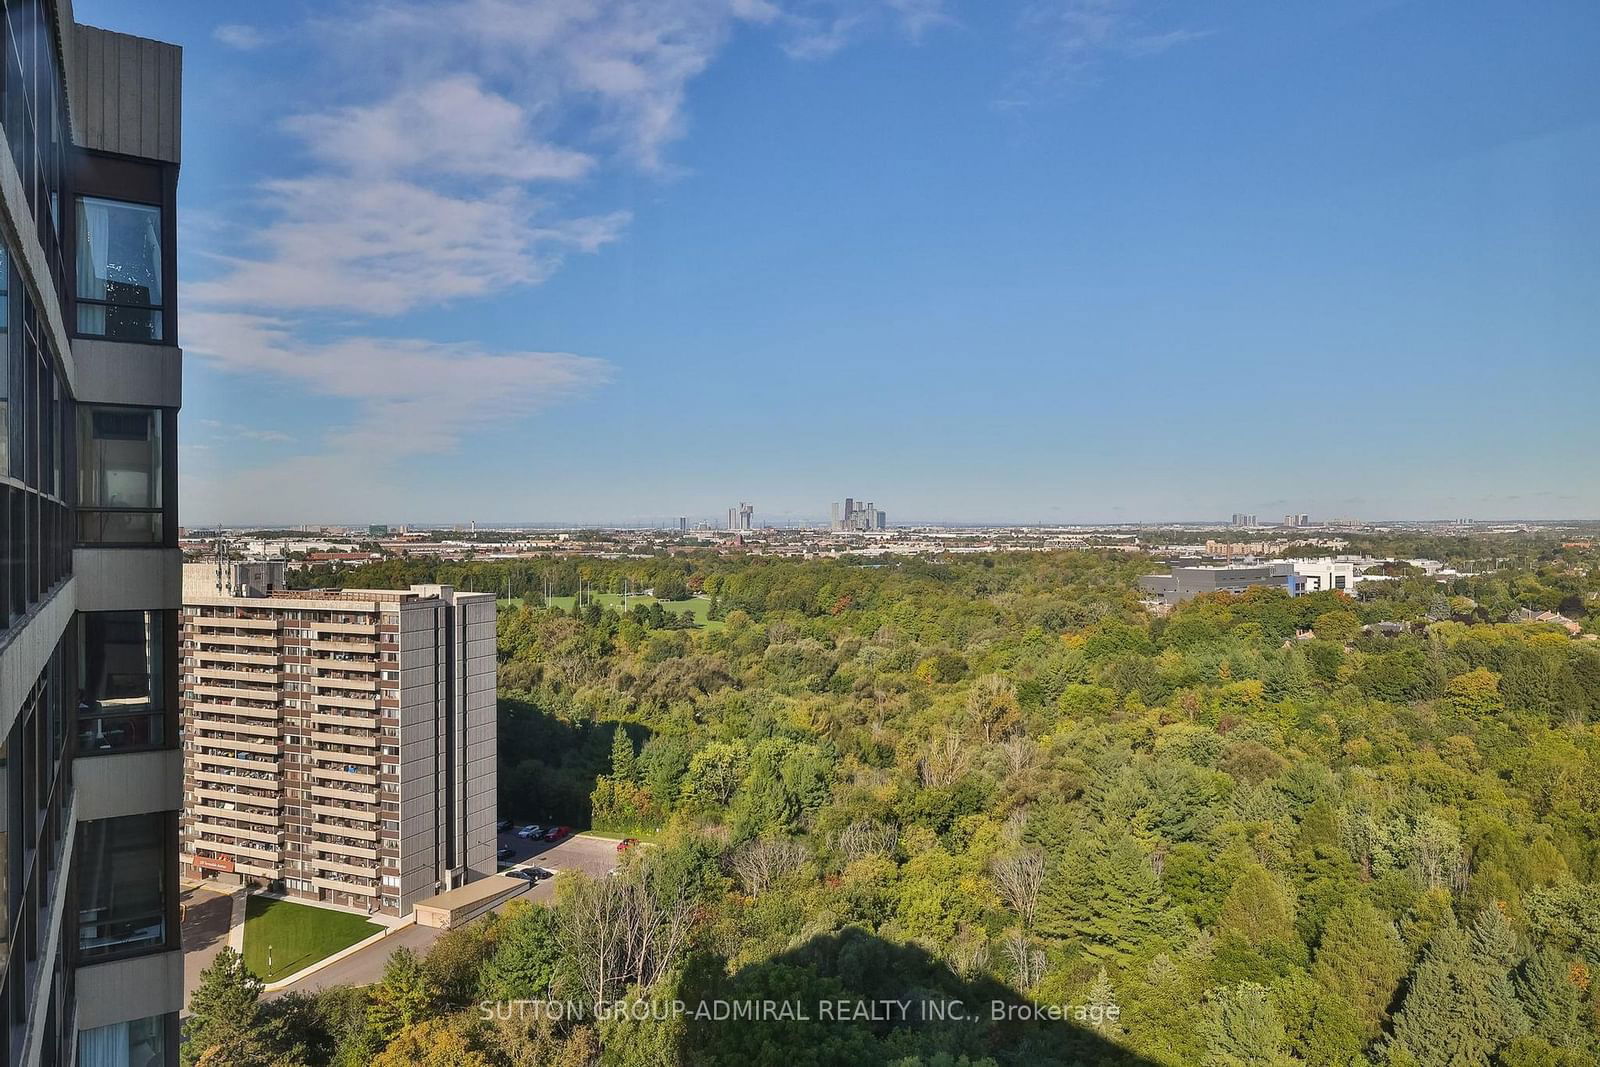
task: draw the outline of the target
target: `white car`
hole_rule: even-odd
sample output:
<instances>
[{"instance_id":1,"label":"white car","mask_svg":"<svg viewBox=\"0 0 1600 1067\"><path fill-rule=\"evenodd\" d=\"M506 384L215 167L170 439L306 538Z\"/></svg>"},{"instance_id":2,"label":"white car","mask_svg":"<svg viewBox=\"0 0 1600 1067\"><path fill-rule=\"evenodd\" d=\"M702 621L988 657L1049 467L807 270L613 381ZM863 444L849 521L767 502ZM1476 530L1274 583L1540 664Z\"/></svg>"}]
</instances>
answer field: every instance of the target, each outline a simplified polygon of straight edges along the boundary
<instances>
[{"instance_id":1,"label":"white car","mask_svg":"<svg viewBox=\"0 0 1600 1067\"><path fill-rule=\"evenodd\" d=\"M538 836L543 833L543 828L535 824L530 824L519 829L516 834L519 838L530 839Z\"/></svg>"}]
</instances>

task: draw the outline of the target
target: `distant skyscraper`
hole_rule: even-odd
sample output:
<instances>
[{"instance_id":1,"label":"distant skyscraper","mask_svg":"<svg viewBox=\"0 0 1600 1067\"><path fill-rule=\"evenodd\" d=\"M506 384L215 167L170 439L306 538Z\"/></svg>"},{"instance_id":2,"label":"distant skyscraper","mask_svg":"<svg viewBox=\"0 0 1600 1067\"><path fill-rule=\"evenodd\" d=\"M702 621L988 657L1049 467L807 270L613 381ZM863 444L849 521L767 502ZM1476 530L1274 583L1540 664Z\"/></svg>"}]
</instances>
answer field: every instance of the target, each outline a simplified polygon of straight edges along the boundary
<instances>
[{"instance_id":1,"label":"distant skyscraper","mask_svg":"<svg viewBox=\"0 0 1600 1067\"><path fill-rule=\"evenodd\" d=\"M753 515L754 505L748 502L741 502L735 507L730 507L727 512L727 530L738 532L749 531L753 529Z\"/></svg>"},{"instance_id":2,"label":"distant skyscraper","mask_svg":"<svg viewBox=\"0 0 1600 1067\"><path fill-rule=\"evenodd\" d=\"M831 505L831 520L830 527L834 532L885 530L887 526L886 512L877 509L873 502L860 502L851 497L846 497L842 506L836 502Z\"/></svg>"},{"instance_id":3,"label":"distant skyscraper","mask_svg":"<svg viewBox=\"0 0 1600 1067\"><path fill-rule=\"evenodd\" d=\"M1255 514L1241 513L1233 513L1231 520L1231 525L1237 527L1247 527L1257 525L1257 518Z\"/></svg>"},{"instance_id":4,"label":"distant skyscraper","mask_svg":"<svg viewBox=\"0 0 1600 1067\"><path fill-rule=\"evenodd\" d=\"M677 529L681 532L685 532L689 529L688 519L681 516L677 518Z\"/></svg>"}]
</instances>

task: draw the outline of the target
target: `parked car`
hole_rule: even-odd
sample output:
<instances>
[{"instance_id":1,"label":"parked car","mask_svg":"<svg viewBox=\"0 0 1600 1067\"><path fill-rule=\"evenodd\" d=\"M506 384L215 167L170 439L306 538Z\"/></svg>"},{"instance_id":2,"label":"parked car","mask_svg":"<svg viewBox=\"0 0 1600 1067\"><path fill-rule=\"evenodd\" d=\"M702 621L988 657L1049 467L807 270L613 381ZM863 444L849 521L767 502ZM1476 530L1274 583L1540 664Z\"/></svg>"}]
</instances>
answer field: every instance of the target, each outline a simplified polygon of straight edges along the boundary
<instances>
[{"instance_id":1,"label":"parked car","mask_svg":"<svg viewBox=\"0 0 1600 1067\"><path fill-rule=\"evenodd\" d=\"M555 872L538 866L526 868L527 873L532 876L530 880L542 880L552 878Z\"/></svg>"},{"instance_id":2,"label":"parked car","mask_svg":"<svg viewBox=\"0 0 1600 1067\"><path fill-rule=\"evenodd\" d=\"M556 826L549 829L543 835L545 840L553 842L561 840L570 834L570 828L565 826Z\"/></svg>"},{"instance_id":3,"label":"parked car","mask_svg":"<svg viewBox=\"0 0 1600 1067\"><path fill-rule=\"evenodd\" d=\"M515 850L509 847L501 846L496 853L497 859L504 860L513 858L515 855Z\"/></svg>"},{"instance_id":4,"label":"parked car","mask_svg":"<svg viewBox=\"0 0 1600 1067\"><path fill-rule=\"evenodd\" d=\"M629 837L618 842L616 846L616 852L621 853L626 852L635 846L639 844L638 839Z\"/></svg>"},{"instance_id":5,"label":"parked car","mask_svg":"<svg viewBox=\"0 0 1600 1067\"><path fill-rule=\"evenodd\" d=\"M543 828L536 824L530 824L523 827L517 831L518 838L530 839L541 836L543 832Z\"/></svg>"},{"instance_id":6,"label":"parked car","mask_svg":"<svg viewBox=\"0 0 1600 1067\"><path fill-rule=\"evenodd\" d=\"M512 821L507 818L502 818L497 821L497 832L505 832L511 829L512 825Z\"/></svg>"}]
</instances>

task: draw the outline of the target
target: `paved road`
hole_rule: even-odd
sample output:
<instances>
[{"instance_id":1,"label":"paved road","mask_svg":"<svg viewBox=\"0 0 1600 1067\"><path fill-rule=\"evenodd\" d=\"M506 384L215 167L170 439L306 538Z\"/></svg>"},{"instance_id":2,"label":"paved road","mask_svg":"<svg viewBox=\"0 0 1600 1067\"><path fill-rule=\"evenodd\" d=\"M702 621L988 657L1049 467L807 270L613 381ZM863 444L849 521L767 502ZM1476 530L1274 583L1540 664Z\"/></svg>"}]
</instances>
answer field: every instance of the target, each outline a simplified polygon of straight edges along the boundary
<instances>
[{"instance_id":1,"label":"paved road","mask_svg":"<svg viewBox=\"0 0 1600 1067\"><path fill-rule=\"evenodd\" d=\"M443 931L414 925L402 928L384 939L317 972L272 996L287 992L312 992L338 985L363 985L378 981L391 953L402 946L420 954L425 954ZM531 842L509 833L500 835L500 844L515 849L517 857L502 862L508 866L536 865L552 871L579 870L596 877L604 877L617 865L616 840L583 836L571 837L559 843ZM538 883L531 891L517 898L548 904L554 893L554 879L548 879Z\"/></svg>"},{"instance_id":2,"label":"paved road","mask_svg":"<svg viewBox=\"0 0 1600 1067\"><path fill-rule=\"evenodd\" d=\"M227 943L232 907L231 896L208 888L190 887L182 889L180 897L182 912L181 936L184 954L185 1010L188 996L198 985L200 972L210 963Z\"/></svg>"},{"instance_id":3,"label":"paved road","mask_svg":"<svg viewBox=\"0 0 1600 1067\"><path fill-rule=\"evenodd\" d=\"M322 969L284 989L266 995L266 999L272 999L286 992L308 993L339 985L365 985L379 980L390 955L399 948L408 948L420 956L426 953L443 931L411 924L400 928L376 943Z\"/></svg>"}]
</instances>

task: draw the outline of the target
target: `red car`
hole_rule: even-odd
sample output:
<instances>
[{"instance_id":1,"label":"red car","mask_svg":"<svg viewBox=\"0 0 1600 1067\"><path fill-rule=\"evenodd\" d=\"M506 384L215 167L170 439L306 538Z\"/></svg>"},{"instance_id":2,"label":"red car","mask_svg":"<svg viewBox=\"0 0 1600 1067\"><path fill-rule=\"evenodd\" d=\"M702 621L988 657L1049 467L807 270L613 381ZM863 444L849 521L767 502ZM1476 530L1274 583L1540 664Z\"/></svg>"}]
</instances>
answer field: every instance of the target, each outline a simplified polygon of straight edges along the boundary
<instances>
[{"instance_id":1,"label":"red car","mask_svg":"<svg viewBox=\"0 0 1600 1067\"><path fill-rule=\"evenodd\" d=\"M619 841L616 846L617 853L624 853L639 843L638 839L630 837Z\"/></svg>"},{"instance_id":2,"label":"red car","mask_svg":"<svg viewBox=\"0 0 1600 1067\"><path fill-rule=\"evenodd\" d=\"M557 826L550 829L543 835L545 840L552 842L560 841L571 833L570 828L565 826Z\"/></svg>"}]
</instances>

